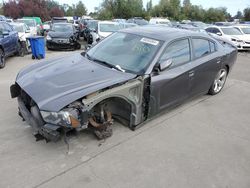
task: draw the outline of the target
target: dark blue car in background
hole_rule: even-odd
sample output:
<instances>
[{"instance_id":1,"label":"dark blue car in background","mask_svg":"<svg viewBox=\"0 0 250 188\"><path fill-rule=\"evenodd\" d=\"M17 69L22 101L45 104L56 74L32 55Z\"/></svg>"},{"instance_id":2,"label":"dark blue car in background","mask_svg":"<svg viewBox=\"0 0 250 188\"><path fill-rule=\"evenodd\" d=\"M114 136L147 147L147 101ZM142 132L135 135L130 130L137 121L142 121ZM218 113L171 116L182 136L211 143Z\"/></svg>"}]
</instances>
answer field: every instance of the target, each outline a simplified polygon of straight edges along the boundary
<instances>
[{"instance_id":1,"label":"dark blue car in background","mask_svg":"<svg viewBox=\"0 0 250 188\"><path fill-rule=\"evenodd\" d=\"M14 54L19 54L19 52L21 47L19 42L18 41L18 33L15 31L14 30L12 26L11 26L7 23L3 21L0 21L0 68L3 68L5 65L5 58Z\"/></svg>"}]
</instances>

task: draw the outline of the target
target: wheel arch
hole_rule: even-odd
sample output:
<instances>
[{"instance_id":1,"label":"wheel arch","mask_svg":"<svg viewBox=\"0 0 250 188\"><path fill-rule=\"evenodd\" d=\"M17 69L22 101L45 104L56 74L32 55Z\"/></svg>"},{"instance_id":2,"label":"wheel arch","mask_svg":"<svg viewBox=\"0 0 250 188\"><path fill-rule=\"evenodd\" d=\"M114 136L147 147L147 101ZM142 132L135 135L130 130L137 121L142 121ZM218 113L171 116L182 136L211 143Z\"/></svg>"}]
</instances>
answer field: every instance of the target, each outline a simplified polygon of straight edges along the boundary
<instances>
[{"instance_id":1,"label":"wheel arch","mask_svg":"<svg viewBox=\"0 0 250 188\"><path fill-rule=\"evenodd\" d=\"M133 112L136 111L136 105L131 101L126 98L127 97L114 95L112 96L108 96L99 101L92 105L89 111L91 112L97 110L101 105L104 106L104 109L110 112L111 112L112 116L113 117L123 124L131 128L133 123Z\"/></svg>"},{"instance_id":2,"label":"wheel arch","mask_svg":"<svg viewBox=\"0 0 250 188\"><path fill-rule=\"evenodd\" d=\"M227 73L229 73L230 69L229 65L227 64L225 64L226 70L227 68Z\"/></svg>"}]
</instances>

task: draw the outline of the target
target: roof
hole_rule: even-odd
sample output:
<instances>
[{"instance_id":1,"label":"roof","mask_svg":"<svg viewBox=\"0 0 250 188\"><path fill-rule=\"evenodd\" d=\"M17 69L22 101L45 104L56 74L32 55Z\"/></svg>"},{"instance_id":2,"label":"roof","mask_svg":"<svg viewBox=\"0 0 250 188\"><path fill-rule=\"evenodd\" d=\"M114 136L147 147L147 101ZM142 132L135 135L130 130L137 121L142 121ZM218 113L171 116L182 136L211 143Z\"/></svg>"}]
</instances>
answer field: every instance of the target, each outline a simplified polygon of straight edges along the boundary
<instances>
[{"instance_id":1,"label":"roof","mask_svg":"<svg viewBox=\"0 0 250 188\"><path fill-rule=\"evenodd\" d=\"M55 22L57 23L53 23L53 25L72 25L72 23L66 22Z\"/></svg>"},{"instance_id":2,"label":"roof","mask_svg":"<svg viewBox=\"0 0 250 188\"><path fill-rule=\"evenodd\" d=\"M98 23L104 24L108 24L119 25L119 23L110 21L98 21Z\"/></svg>"},{"instance_id":3,"label":"roof","mask_svg":"<svg viewBox=\"0 0 250 188\"><path fill-rule=\"evenodd\" d=\"M15 22L12 22L8 24L12 25L25 25L25 23Z\"/></svg>"},{"instance_id":4,"label":"roof","mask_svg":"<svg viewBox=\"0 0 250 188\"><path fill-rule=\"evenodd\" d=\"M212 28L210 27L217 28L233 28L235 27L231 25L229 26L221 25L223 26L212 25L207 27L208 28Z\"/></svg>"},{"instance_id":5,"label":"roof","mask_svg":"<svg viewBox=\"0 0 250 188\"><path fill-rule=\"evenodd\" d=\"M235 25L232 27L245 28L250 28L250 25Z\"/></svg>"},{"instance_id":6,"label":"roof","mask_svg":"<svg viewBox=\"0 0 250 188\"><path fill-rule=\"evenodd\" d=\"M147 25L149 26L134 27L126 29L120 30L123 32L139 35L146 37L151 38L158 40L167 41L174 38L177 38L189 36L200 36L207 37L209 36L203 33L186 30L182 29L167 27L163 27L155 25Z\"/></svg>"}]
</instances>

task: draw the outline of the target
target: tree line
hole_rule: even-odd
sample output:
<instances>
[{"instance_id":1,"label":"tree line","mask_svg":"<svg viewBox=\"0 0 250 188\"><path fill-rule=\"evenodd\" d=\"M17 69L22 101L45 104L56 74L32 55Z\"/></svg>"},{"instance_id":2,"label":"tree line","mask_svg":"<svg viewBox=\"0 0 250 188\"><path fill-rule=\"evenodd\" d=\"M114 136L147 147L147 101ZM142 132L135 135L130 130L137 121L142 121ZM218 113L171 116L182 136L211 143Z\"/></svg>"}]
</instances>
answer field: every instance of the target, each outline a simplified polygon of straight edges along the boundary
<instances>
[{"instance_id":1,"label":"tree line","mask_svg":"<svg viewBox=\"0 0 250 188\"><path fill-rule=\"evenodd\" d=\"M197 20L209 23L221 21L231 21L234 19L250 20L250 7L244 9L243 14L240 10L234 16L227 12L227 8L223 7L205 9L201 6L191 4L190 0L184 0L182 4L180 0L160 0L158 4L153 7L152 0L147 1L146 8L143 7L143 0L104 0L100 7L94 15L101 19L122 18L141 17L148 19L151 17L167 17L171 20L175 20L178 21L187 19L192 20Z\"/></svg>"},{"instance_id":2,"label":"tree line","mask_svg":"<svg viewBox=\"0 0 250 188\"><path fill-rule=\"evenodd\" d=\"M80 17L87 14L87 9L84 4L80 1L76 4L70 5L66 4L60 5L57 1L51 0L9 0L8 2L4 2L0 11L2 15L16 19L19 18L26 16L37 16L41 18L44 21L50 20L52 17L71 16L78 16Z\"/></svg>"},{"instance_id":3,"label":"tree line","mask_svg":"<svg viewBox=\"0 0 250 188\"><path fill-rule=\"evenodd\" d=\"M103 1L100 7L96 7L94 12L88 13L94 17L103 20L117 18L122 18L127 19L133 17L142 17L146 19L150 19L150 17L167 17L171 20L175 20L178 21L187 19L192 20L197 20L209 23L221 21L230 21L234 19L239 19L243 20L250 21L250 7L246 7L243 12L238 11L236 15L232 15L228 13L226 7L213 8L205 9L201 6L191 4L190 0L184 0L182 4L180 0L160 0L158 4L153 7L152 0L148 1L145 8L144 8L142 0L103 0ZM5 0L0 11L0 12L6 16L14 18L19 18L25 16L37 16L41 17L43 21L51 19L51 17L60 16L78 16L80 17L87 14L87 9L81 0L76 4L69 5L67 4L60 5L57 1L51 0L9 0L7 3Z\"/></svg>"}]
</instances>

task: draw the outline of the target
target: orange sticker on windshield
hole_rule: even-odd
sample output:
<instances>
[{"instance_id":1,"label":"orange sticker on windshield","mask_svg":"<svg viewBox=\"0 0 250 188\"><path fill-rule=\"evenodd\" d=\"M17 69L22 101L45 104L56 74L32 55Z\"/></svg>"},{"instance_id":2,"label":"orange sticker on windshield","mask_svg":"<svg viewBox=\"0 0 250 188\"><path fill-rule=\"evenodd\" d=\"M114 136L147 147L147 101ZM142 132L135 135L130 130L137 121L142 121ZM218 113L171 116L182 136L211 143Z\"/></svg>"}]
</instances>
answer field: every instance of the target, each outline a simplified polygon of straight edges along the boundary
<instances>
[{"instance_id":1,"label":"orange sticker on windshield","mask_svg":"<svg viewBox=\"0 0 250 188\"><path fill-rule=\"evenodd\" d=\"M150 44L155 46L159 44L159 41L147 38L142 38L140 41L144 43Z\"/></svg>"}]
</instances>

